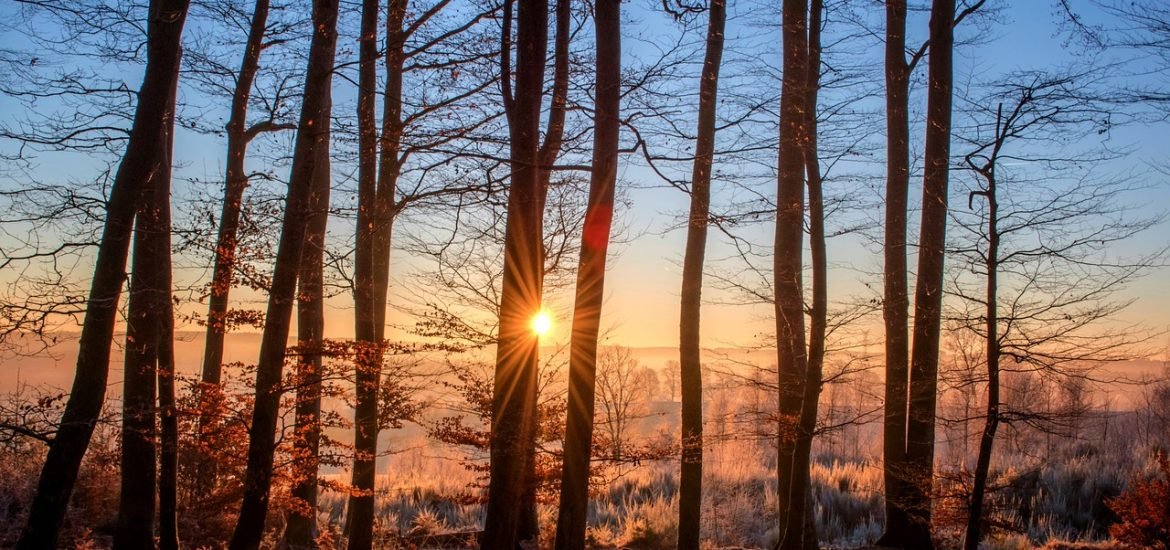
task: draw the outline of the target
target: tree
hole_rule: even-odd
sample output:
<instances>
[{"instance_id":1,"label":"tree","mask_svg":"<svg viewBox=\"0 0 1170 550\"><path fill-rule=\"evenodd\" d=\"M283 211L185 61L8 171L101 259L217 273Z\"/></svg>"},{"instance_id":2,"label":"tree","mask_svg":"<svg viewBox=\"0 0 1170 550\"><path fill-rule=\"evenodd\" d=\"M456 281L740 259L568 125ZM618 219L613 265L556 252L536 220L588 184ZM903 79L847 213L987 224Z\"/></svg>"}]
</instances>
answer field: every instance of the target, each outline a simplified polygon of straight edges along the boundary
<instances>
[{"instance_id":1,"label":"tree","mask_svg":"<svg viewBox=\"0 0 1170 550\"><path fill-rule=\"evenodd\" d=\"M227 150L224 192L214 253L214 261L207 316L201 381L205 386L204 391L214 391L221 382L225 335L228 330L229 300L234 271L238 268L236 257L243 200L250 179L245 167L248 145L256 137L266 131L289 128L293 125L275 122L273 117L248 126L248 109L266 40L271 35L268 25L269 0L255 0L243 54L231 94L229 117L225 128L227 136ZM200 444L209 444L208 426L214 420L204 414L200 421ZM202 482L206 491L214 480L214 464L203 464Z\"/></svg>"},{"instance_id":2,"label":"tree","mask_svg":"<svg viewBox=\"0 0 1170 550\"><path fill-rule=\"evenodd\" d=\"M951 133L953 30L955 19L955 0L933 0L930 27L930 46L922 208L918 254L913 337L908 387L908 408L906 430L906 511L909 515L905 541L910 548L933 548L930 525L939 347L942 308Z\"/></svg>"},{"instance_id":3,"label":"tree","mask_svg":"<svg viewBox=\"0 0 1170 550\"><path fill-rule=\"evenodd\" d=\"M358 110L358 208L355 248L354 296L355 300L355 341L360 343L355 355L355 382L354 459L352 477L354 492L349 501L346 525L351 550L372 548L374 505L374 491L378 428L377 423L377 392L382 351L382 329L386 301L381 302L382 315L378 313L377 261L380 255L376 246L378 236L384 236L391 230L378 203L377 161L378 145L375 106L379 4L378 0L364 0L362 5L359 45ZM387 121L386 130L392 130L392 118L401 116L401 68L402 42L395 40L389 33L401 28L406 9L406 0L391 1L387 19L388 42L387 73L397 69L397 81L388 73L385 117ZM383 135L386 145L397 147L395 135Z\"/></svg>"},{"instance_id":4,"label":"tree","mask_svg":"<svg viewBox=\"0 0 1170 550\"><path fill-rule=\"evenodd\" d=\"M679 549L697 550L700 544L703 444L702 372L700 345L700 324L702 280L710 211L710 187L715 141L716 110L718 103L718 82L723 50L726 12L725 0L711 0L708 10L708 24L704 62L700 79L698 128L690 191L691 196L680 303L680 355L678 380L681 386L682 412L682 448L679 507ZM673 401L675 385L671 383L671 397Z\"/></svg>"},{"instance_id":5,"label":"tree","mask_svg":"<svg viewBox=\"0 0 1170 550\"><path fill-rule=\"evenodd\" d=\"M429 206L442 207L463 203L464 196L485 192L483 183L459 173L468 151L452 145L474 142L477 132L499 114L482 112L477 105L496 77L481 76L481 64L490 56L480 24L499 8L473 5L471 10L457 11L447 0L415 5L406 0L392 0L387 4L385 67L381 132L379 136L375 111L378 2L364 2L363 7L358 83L358 152L359 192L354 254L355 340L360 343L355 356L355 459L346 527L351 548L368 548L372 543L374 523L374 490L377 447L380 376L387 347L385 332L392 245L396 221L409 209ZM439 177L425 177L450 164L461 166ZM420 91L413 95L403 93L413 87Z\"/></svg>"},{"instance_id":6,"label":"tree","mask_svg":"<svg viewBox=\"0 0 1170 550\"><path fill-rule=\"evenodd\" d=\"M323 361L325 353L324 278L323 272L325 241L329 207L328 190L331 184L330 139L328 127L325 135L314 153L319 157L314 167L313 186L318 191L311 196L306 224L305 245L299 267L297 300L298 304L296 371L293 378L296 390L292 496L297 499L296 506L287 515L284 543L290 548L317 548L317 523L318 469L320 461ZM325 113L330 111L331 100L326 98Z\"/></svg>"},{"instance_id":7,"label":"tree","mask_svg":"<svg viewBox=\"0 0 1170 550\"><path fill-rule=\"evenodd\" d=\"M800 419L805 399L808 359L805 341L804 300L802 284L805 156L804 143L807 138L807 116L808 26L808 2L804 0L785 0L782 5L782 32L783 72L780 113L779 165L777 180L776 218L773 275L778 366L780 432L778 463L778 500L781 538L778 547L782 550L803 549L807 484L808 455L800 452Z\"/></svg>"},{"instance_id":8,"label":"tree","mask_svg":"<svg viewBox=\"0 0 1170 550\"><path fill-rule=\"evenodd\" d=\"M261 540L267 511L275 448L275 432L280 403L280 387L292 309L313 199L328 204L328 179L315 177L319 150L329 135L331 84L337 36L338 0L315 0L313 10L313 35L309 54L304 97L290 174L285 216L273 273L256 377L256 392L249 437L248 460L240 515L229 546L235 550L257 548Z\"/></svg>"},{"instance_id":9,"label":"tree","mask_svg":"<svg viewBox=\"0 0 1170 550\"><path fill-rule=\"evenodd\" d=\"M594 114L594 137L588 205L585 216L578 270L569 363L569 387L562 480L556 540L557 549L584 549L594 420L598 338L604 294L605 269L614 213L618 159L621 83L621 0L599 0L594 7L596 47L596 88ZM566 0L560 0L557 9L568 9ZM567 20L564 29L558 29L558 41L567 29Z\"/></svg>"},{"instance_id":10,"label":"tree","mask_svg":"<svg viewBox=\"0 0 1170 550\"><path fill-rule=\"evenodd\" d=\"M539 129L548 27L546 3L525 0L520 2L517 12L517 61L514 97L510 97L509 88L505 83L505 106L509 122L512 173L508 204L502 292L500 298L499 333L493 395L489 498L481 546L504 550L517 547L521 515L516 503L521 501L527 483L535 406L534 401L538 355L538 339L529 328L530 319L540 311L543 267L542 226L544 193L539 176ZM505 43L510 32L509 1L505 10ZM503 60L510 55L504 47Z\"/></svg>"},{"instance_id":11,"label":"tree","mask_svg":"<svg viewBox=\"0 0 1170 550\"><path fill-rule=\"evenodd\" d=\"M628 347L612 346L600 351L597 363L597 392L601 413L596 423L612 460L616 462L622 461L626 454L634 454L630 441L631 423L645 416L647 403L650 399L656 377L653 371L641 365Z\"/></svg>"},{"instance_id":12,"label":"tree","mask_svg":"<svg viewBox=\"0 0 1170 550\"><path fill-rule=\"evenodd\" d=\"M174 85L181 59L180 39L189 3L184 0L152 0L148 23L147 62L130 137L107 204L107 217L95 265L80 342L76 375L58 432L46 458L27 522L17 546L23 549L46 549L55 547L58 533L79 468L104 400L110 350L132 229L142 190L170 156L162 153L168 138L168 109L173 109Z\"/></svg>"},{"instance_id":13,"label":"tree","mask_svg":"<svg viewBox=\"0 0 1170 550\"><path fill-rule=\"evenodd\" d=\"M905 507L905 438L909 368L909 342L906 232L910 173L909 128L909 77L917 58L908 63L905 58L906 44L906 1L890 0L885 3L886 15L885 49L886 117L887 132L886 159L887 163L884 230L883 315L885 326L885 407L883 442L883 475L885 490L885 531L879 540L880 544L898 547L905 546L908 527L908 517Z\"/></svg>"},{"instance_id":14,"label":"tree","mask_svg":"<svg viewBox=\"0 0 1170 550\"><path fill-rule=\"evenodd\" d=\"M998 429L1002 423L1021 422L1042 427L1053 418L1023 402L1011 407L1001 392L1002 372L1036 372L1064 380L1062 386L1077 389L1062 398L1064 405L1085 410L1091 364L1123 359L1131 344L1141 338L1141 330L1113 331L1100 326L1128 304L1112 298L1115 291L1154 264L1157 254L1131 261L1112 258L1108 248L1152 227L1158 220L1136 218L1115 202L1127 190L1124 180L1088 180L1074 172L1092 170L1092 164L1110 156L1071 152L1061 159L1060 143L1073 137L1087 137L1111 125L1112 113L1093 90L1092 73L1056 74L1040 72L1013 75L996 86L987 100L977 100L975 127L963 139L972 148L964 157L965 166L976 178L969 195L970 214L954 213L962 241L955 249L963 272L954 276L952 290L964 303L955 316L960 327L983 339L987 387L984 421L968 506L965 548L976 550L983 535L988 481Z\"/></svg>"},{"instance_id":15,"label":"tree","mask_svg":"<svg viewBox=\"0 0 1170 550\"><path fill-rule=\"evenodd\" d=\"M167 361L162 357L164 328L173 322L164 316L170 313L170 181L170 152L167 146L160 153L163 157L147 182L135 221L131 283L128 301L123 396L121 471L141 474L121 476L118 525L113 546L117 548L141 548L154 546L154 532L156 483L156 398L158 381L163 375L160 366ZM173 118L168 122L164 138L169 145ZM173 117L173 101L166 114Z\"/></svg>"}]
</instances>

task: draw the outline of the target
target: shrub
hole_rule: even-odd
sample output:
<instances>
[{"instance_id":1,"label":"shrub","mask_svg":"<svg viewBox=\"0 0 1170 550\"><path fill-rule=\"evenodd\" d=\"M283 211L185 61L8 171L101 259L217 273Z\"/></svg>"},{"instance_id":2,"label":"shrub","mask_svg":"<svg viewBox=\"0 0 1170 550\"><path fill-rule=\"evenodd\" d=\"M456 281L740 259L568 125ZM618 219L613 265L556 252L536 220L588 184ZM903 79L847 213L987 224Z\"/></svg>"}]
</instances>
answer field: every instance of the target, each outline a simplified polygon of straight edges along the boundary
<instances>
[{"instance_id":1,"label":"shrub","mask_svg":"<svg viewBox=\"0 0 1170 550\"><path fill-rule=\"evenodd\" d=\"M1108 501L1108 505L1121 520L1110 528L1110 534L1118 541L1131 548L1151 548L1159 550L1170 550L1170 461L1165 454L1159 453L1157 457L1158 474L1151 478L1133 480L1128 490L1119 496Z\"/></svg>"}]
</instances>

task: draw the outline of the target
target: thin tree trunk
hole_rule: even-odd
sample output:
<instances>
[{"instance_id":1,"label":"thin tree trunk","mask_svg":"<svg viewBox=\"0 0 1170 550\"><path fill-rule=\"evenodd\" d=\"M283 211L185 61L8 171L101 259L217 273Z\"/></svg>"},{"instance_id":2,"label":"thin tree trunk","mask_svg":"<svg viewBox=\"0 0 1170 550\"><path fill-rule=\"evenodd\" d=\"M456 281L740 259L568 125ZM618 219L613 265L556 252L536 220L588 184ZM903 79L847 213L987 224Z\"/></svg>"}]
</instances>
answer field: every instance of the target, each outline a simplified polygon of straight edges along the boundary
<instances>
[{"instance_id":1,"label":"thin tree trunk","mask_svg":"<svg viewBox=\"0 0 1170 550\"><path fill-rule=\"evenodd\" d=\"M933 0L930 26L929 83L924 165L922 216L915 301L914 335L911 359L909 407L907 421L908 511L910 515L907 543L910 547L928 549L933 547L930 533L937 381L943 283L951 121L954 0Z\"/></svg>"},{"instance_id":2,"label":"thin tree trunk","mask_svg":"<svg viewBox=\"0 0 1170 550\"><path fill-rule=\"evenodd\" d=\"M985 497L994 442L1000 419L1000 349L998 329L998 275L1000 235L998 228L998 205L995 169L996 156L993 152L989 165L983 173L988 184L984 194L988 202L988 246L984 264L986 271L985 338L988 381L985 425L981 436L969 505L964 544L965 550L978 550L982 529ZM1001 135L997 119L997 135Z\"/></svg>"},{"instance_id":3,"label":"thin tree trunk","mask_svg":"<svg viewBox=\"0 0 1170 550\"><path fill-rule=\"evenodd\" d=\"M315 175L319 148L327 141L330 121L330 89L337 35L338 0L315 0L313 14L314 33L310 49L301 117L296 140L285 215L276 260L257 369L256 394L249 436L248 460L240 515L230 546L234 550L256 549L261 541L267 511L275 448L275 431L279 414L280 387L291 317L302 253L305 247L306 224L313 195L328 196L328 188L320 189Z\"/></svg>"},{"instance_id":4,"label":"thin tree trunk","mask_svg":"<svg viewBox=\"0 0 1170 550\"><path fill-rule=\"evenodd\" d=\"M269 8L269 0L256 0L243 58L237 77L226 128L227 148L224 200L220 217L210 295L202 372L202 383L215 386L221 382L224 341L226 330L225 322L235 260L238 228L243 195L248 183L245 162L248 139L246 126L248 102L259 64Z\"/></svg>"},{"instance_id":5,"label":"thin tree trunk","mask_svg":"<svg viewBox=\"0 0 1170 550\"><path fill-rule=\"evenodd\" d=\"M158 316L159 327L157 361L157 381L160 433L158 493L159 504L158 534L160 550L179 550L178 519L178 460L179 432L175 385L174 324L174 303L172 297L173 282L171 252L171 214L170 189L174 131L174 108L172 104L167 124L166 143L166 159L162 169L165 192L150 194L156 206L159 230L157 247L160 255L153 267L159 271L159 287L161 294L158 298L159 311ZM177 87L177 74L173 86Z\"/></svg>"},{"instance_id":6,"label":"thin tree trunk","mask_svg":"<svg viewBox=\"0 0 1170 550\"><path fill-rule=\"evenodd\" d=\"M822 19L824 8L822 0L810 0L808 32L808 59L806 83L806 115L804 161L808 192L810 258L812 274L812 301L810 311L809 348L797 452L805 465L805 502L803 544L804 548L814 550L818 548L812 502L810 471L812 443L816 427L821 388L828 312L827 275L828 271L824 216L823 183L819 162L817 108L820 77Z\"/></svg>"},{"instance_id":7,"label":"thin tree trunk","mask_svg":"<svg viewBox=\"0 0 1170 550\"><path fill-rule=\"evenodd\" d=\"M779 401L781 424L778 461L778 500L781 534L778 549L798 550L803 549L807 485L808 456L802 452L801 418L807 384L808 366L804 324L804 303L802 286L802 258L805 156L808 53L807 26L808 0L784 0L782 7L783 76L781 97L780 132L774 260L775 309L780 396Z\"/></svg>"},{"instance_id":8,"label":"thin tree trunk","mask_svg":"<svg viewBox=\"0 0 1170 550\"><path fill-rule=\"evenodd\" d=\"M543 271L542 208L543 193L539 175L539 127L548 30L548 5L541 1L524 0L519 5L517 27L517 63L515 97L508 101L512 172L505 240L504 269L500 313L500 323L494 384L489 493L482 547L505 550L517 547L521 513L517 504L522 499L529 476L529 457L536 405L534 400L538 357L538 340L529 329L529 321L540 309Z\"/></svg>"},{"instance_id":9,"label":"thin tree trunk","mask_svg":"<svg viewBox=\"0 0 1170 550\"><path fill-rule=\"evenodd\" d=\"M328 195L318 191L312 197L305 241L300 264L298 286L298 348L301 354L297 359L295 412L294 465L295 474L291 493L299 502L300 509L290 510L287 516L284 546L291 549L317 548L317 519L319 454L321 433L321 390L323 359L324 331L323 263L328 211ZM330 154L329 140L327 138L316 151L318 159L314 169L314 188L320 191L329 190L331 183Z\"/></svg>"},{"instance_id":10,"label":"thin tree trunk","mask_svg":"<svg viewBox=\"0 0 1170 550\"><path fill-rule=\"evenodd\" d=\"M906 0L886 0L885 60L887 143L887 170L884 251L884 287L883 314L885 326L885 398L883 442L883 475L885 487L885 531L877 543L888 546L906 548L908 532L908 517L905 507L907 385L909 377L908 300L906 233L909 185L909 129L908 110L910 69L905 59L906 41Z\"/></svg>"},{"instance_id":11,"label":"thin tree trunk","mask_svg":"<svg viewBox=\"0 0 1170 550\"><path fill-rule=\"evenodd\" d=\"M170 264L169 230L170 154L165 149L160 151L161 158L142 192L134 229L131 284L128 294L126 344L124 368L122 435L118 524L113 543L116 549L153 548L156 483L156 400L162 329L169 303L170 289L169 270L162 269L162 263ZM168 111L168 124L173 122L173 102ZM163 128L166 135L172 133Z\"/></svg>"},{"instance_id":12,"label":"thin tree trunk","mask_svg":"<svg viewBox=\"0 0 1170 550\"><path fill-rule=\"evenodd\" d=\"M249 182L245 166L246 152L249 140L246 129L248 102L259 65L269 8L269 0L256 0L248 36L240 69L237 76L226 127L227 145L225 189L218 231L208 309L201 380L201 413L198 425L199 444L204 450L214 447L212 424L220 399L224 343L227 331L226 318L236 262L237 235L244 193ZM215 484L216 466L212 460L204 460L198 465L196 482L201 493L208 494Z\"/></svg>"},{"instance_id":13,"label":"thin tree trunk","mask_svg":"<svg viewBox=\"0 0 1170 550\"><path fill-rule=\"evenodd\" d=\"M552 168L560 152L563 138L569 79L569 45L571 34L572 14L570 0L556 0L555 8L554 68L550 108L545 133L545 139L540 149L539 156L540 161L539 174L541 188L540 207L543 213L547 200L547 194L551 181ZM537 494L540 483L537 473L536 447L537 431L530 433L528 468L528 479L521 502L521 517L518 532L519 539L539 542L540 529L537 506ZM531 398L538 403L538 388L534 384ZM538 426L538 420L534 419L534 426ZM533 413L539 415L539 411L535 408Z\"/></svg>"},{"instance_id":14,"label":"thin tree trunk","mask_svg":"<svg viewBox=\"0 0 1170 550\"><path fill-rule=\"evenodd\" d=\"M151 0L148 26L147 63L125 156L117 171L107 204L107 217L98 251L80 339L75 379L57 432L46 456L28 518L16 548L24 550L49 550L56 547L58 535L81 464L103 405L108 378L110 350L125 271L133 223L142 190L160 167L166 132L167 111L173 103L173 81L180 67L182 30L190 0Z\"/></svg>"},{"instance_id":15,"label":"thin tree trunk","mask_svg":"<svg viewBox=\"0 0 1170 550\"><path fill-rule=\"evenodd\" d=\"M683 267L680 307L680 376L682 391L682 454L680 467L679 526L678 549L683 550L698 550L700 545L703 461L703 419L700 315L703 275L709 219L711 177L715 140L716 113L718 102L718 82L724 43L726 0L712 0L709 6L705 59L700 78L696 149L691 181L691 199Z\"/></svg>"},{"instance_id":16,"label":"thin tree trunk","mask_svg":"<svg viewBox=\"0 0 1170 550\"><path fill-rule=\"evenodd\" d=\"M588 485L594 421L596 357L604 290L606 259L613 219L619 142L621 74L620 0L597 0L595 4L596 78L593 157L588 205L585 217L577 279L571 342L569 389L560 502L555 547L561 550L584 550L588 502Z\"/></svg>"},{"instance_id":17,"label":"thin tree trunk","mask_svg":"<svg viewBox=\"0 0 1170 550\"><path fill-rule=\"evenodd\" d=\"M362 4L361 33L359 40L358 121L359 158L358 171L359 198L355 258L355 389L354 456L352 474L353 491L349 497L346 526L350 550L369 550L373 543L374 505L378 427L377 416L379 375L382 362L381 328L385 309L385 291L378 291L379 244L384 214L378 194L378 141L375 106L377 77L379 1L364 0ZM397 144L397 135L392 136L394 119L400 116L401 98L401 42L392 39L401 29L404 0L391 1L388 21L386 105L383 151ZM396 77L392 58L398 58L398 71Z\"/></svg>"}]
</instances>

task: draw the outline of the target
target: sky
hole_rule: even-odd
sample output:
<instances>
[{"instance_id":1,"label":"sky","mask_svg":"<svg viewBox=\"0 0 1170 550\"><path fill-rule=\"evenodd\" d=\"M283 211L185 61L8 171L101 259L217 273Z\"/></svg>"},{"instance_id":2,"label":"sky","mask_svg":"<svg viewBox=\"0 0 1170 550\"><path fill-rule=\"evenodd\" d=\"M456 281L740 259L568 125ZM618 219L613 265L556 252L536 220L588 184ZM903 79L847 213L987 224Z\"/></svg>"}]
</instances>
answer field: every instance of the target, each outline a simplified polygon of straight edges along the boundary
<instances>
[{"instance_id":1,"label":"sky","mask_svg":"<svg viewBox=\"0 0 1170 550\"><path fill-rule=\"evenodd\" d=\"M677 347L681 264L685 232L676 228L688 205L687 195L664 184L634 159L625 158L619 176L630 206L618 215L636 238L615 247L607 275L602 326L606 328L605 342L636 346ZM1085 63L1085 53L1055 21L1054 1L1030 0L1000 4L994 19L971 22L958 36L975 39L956 50L956 82L987 78L1017 70ZM1140 196L1129 197L1139 206L1134 215L1151 215L1170 202L1170 177L1155 168L1170 159L1170 124L1163 122L1129 126L1111 132L1108 144L1131 152L1101 169L1106 172L1129 173L1149 184ZM719 290L708 276L702 327L704 346L726 347L758 344L771 329L770 306L729 305L740 297ZM853 234L829 242L830 296L842 300L867 300L879 296L881 261L873 237L880 232L870 232L869 237ZM1122 319L1156 329L1170 329L1170 269L1156 270L1124 291L1135 302ZM222 175L222 139L181 130L177 133L175 147L178 180L201 179L213 182ZM759 13L744 2L731 2L727 36L730 48L737 45L777 66L779 44L775 27L761 23ZM879 151L867 162L856 161L842 171L845 177L827 182L834 189L855 192L864 208L849 214L851 220L880 220L880 179L884 163ZM75 155L43 154L35 169L38 178L87 182L102 165ZM622 4L630 37L653 36L653 28L670 23L647 12L656 2L636 0ZM549 345L567 341L570 327L571 294L546 296L547 307L554 317L553 331L544 339ZM880 64L881 45L871 37L860 37L840 48L837 59L856 64ZM352 337L352 302L344 295L330 300L326 330L332 337ZM403 300L419 260L395 250L391 300ZM1118 252L1138 254L1170 245L1170 227L1163 225L1128 243ZM652 55L645 40L626 39L625 54L630 60ZM910 42L921 41L926 31L926 14L916 13L910 19ZM713 230L708 258L726 257L733 249ZM10 123L24 107L0 96L0 116ZM880 339L880 316L870 316L855 332ZM771 224L764 223L742 229L747 236L762 242L770 238ZM0 27L0 48L19 48L18 36L7 27ZM0 173L0 186L22 186L21 173ZM390 323L410 324L404 314L392 308ZM1088 23L1106 22L1089 8L1085 8ZM730 198L733 190L716 188L716 201ZM256 302L256 295L237 291L235 298ZM124 79L132 87L137 86L136 76L130 70ZM175 197L193 194L193 190L178 188ZM343 78L334 87L350 86ZM345 233L336 223L330 231ZM921 134L921 121L911 131ZM16 275L0 274L7 282ZM204 306L190 305L193 313Z\"/></svg>"}]
</instances>

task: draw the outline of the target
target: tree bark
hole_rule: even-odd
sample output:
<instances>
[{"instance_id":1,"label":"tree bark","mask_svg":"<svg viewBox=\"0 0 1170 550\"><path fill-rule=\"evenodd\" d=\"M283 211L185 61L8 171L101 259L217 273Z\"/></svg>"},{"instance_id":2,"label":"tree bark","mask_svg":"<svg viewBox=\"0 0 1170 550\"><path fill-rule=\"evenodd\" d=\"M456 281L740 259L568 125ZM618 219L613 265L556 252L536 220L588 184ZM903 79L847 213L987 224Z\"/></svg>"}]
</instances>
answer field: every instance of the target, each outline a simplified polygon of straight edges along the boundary
<instances>
[{"instance_id":1,"label":"tree bark","mask_svg":"<svg viewBox=\"0 0 1170 550\"><path fill-rule=\"evenodd\" d=\"M482 548L516 549L521 512L515 504L521 501L529 475L529 457L536 405L534 400L538 357L538 340L529 329L530 320L540 309L543 271L542 204L543 193L539 176L539 127L548 30L548 6L544 1L522 0L518 6L516 87L509 111L512 176L505 236L504 265L497 358L493 390L489 493Z\"/></svg>"},{"instance_id":2,"label":"tree bark","mask_svg":"<svg viewBox=\"0 0 1170 550\"><path fill-rule=\"evenodd\" d=\"M703 419L701 341L700 323L703 271L710 212L710 188L715 139L716 111L718 103L718 82L724 43L726 0L712 0L709 6L705 59L700 79L698 124L695 158L692 172L690 208L684 257L680 305L680 359L682 452L680 468L679 525L679 550L696 550L700 548L703 460Z\"/></svg>"},{"instance_id":3,"label":"tree bark","mask_svg":"<svg viewBox=\"0 0 1170 550\"><path fill-rule=\"evenodd\" d=\"M227 145L225 189L216 244L207 318L201 379L202 408L198 426L199 445L207 449L215 444L212 440L212 425L220 388L229 297L233 281L239 222L244 194L249 182L244 163L249 139L247 135L247 109L252 87L258 70L269 9L269 0L256 0L244 54L233 92L228 121L226 125ZM202 461L198 468L196 481L201 492L208 493L214 487L217 466L211 461Z\"/></svg>"},{"instance_id":4,"label":"tree bark","mask_svg":"<svg viewBox=\"0 0 1170 550\"><path fill-rule=\"evenodd\" d=\"M161 272L159 288L163 291L157 302L160 306L157 363L158 412L160 432L158 493L159 507L158 545L160 550L179 550L178 519L178 461L179 431L175 384L173 273L172 268L171 247L172 222L170 196L171 169L173 165L174 107L173 102L167 123L166 144L166 158L163 168L166 193L150 194L156 205L160 235L158 245L161 256L153 267ZM172 84L172 95L177 91L177 75Z\"/></svg>"},{"instance_id":5,"label":"tree bark","mask_svg":"<svg viewBox=\"0 0 1170 550\"><path fill-rule=\"evenodd\" d=\"M173 103L173 84L180 67L182 30L190 0L151 0L148 25L147 62L126 152L116 174L107 205L107 216L97 257L80 338L76 374L60 427L51 445L39 479L27 522L16 547L23 550L56 548L58 534L79 469L103 405L108 377L110 351L135 215L143 188L160 168L166 133L167 112Z\"/></svg>"},{"instance_id":6,"label":"tree bark","mask_svg":"<svg viewBox=\"0 0 1170 550\"><path fill-rule=\"evenodd\" d=\"M131 281L127 309L127 325L124 367L122 436L118 524L113 545L118 549L154 548L154 532L156 480L156 405L157 384L161 374L163 327L170 322L165 316L170 312L170 214L169 210L170 176L169 130L164 128L166 147L160 151L161 158L143 190L135 220ZM168 125L173 124L173 100L167 111Z\"/></svg>"},{"instance_id":7,"label":"tree bark","mask_svg":"<svg viewBox=\"0 0 1170 550\"><path fill-rule=\"evenodd\" d=\"M593 157L589 196L583 231L577 280L571 343L569 385L561 492L555 548L562 550L584 550L588 502L589 473L593 437L597 346L604 292L606 259L613 219L619 142L621 75L620 0L597 0L595 4L596 78Z\"/></svg>"},{"instance_id":8,"label":"tree bark","mask_svg":"<svg viewBox=\"0 0 1170 550\"><path fill-rule=\"evenodd\" d=\"M807 549L816 550L818 546L812 503L810 472L812 442L816 429L819 401L821 391L828 309L827 278L828 269L824 218L823 183L818 154L818 134L817 109L821 59L821 31L824 7L822 0L810 0L808 32L808 58L806 88L804 155L805 173L808 190L809 232L812 290L808 350L808 360L797 450L804 467L805 503L802 545Z\"/></svg>"},{"instance_id":9,"label":"tree bark","mask_svg":"<svg viewBox=\"0 0 1170 550\"><path fill-rule=\"evenodd\" d=\"M323 361L324 325L323 263L329 201L327 193L331 185L330 152L329 141L327 137L316 152L318 159L314 169L314 188L318 191L312 196L309 207L310 213L306 226L305 245L300 262L298 286L298 351L296 381L294 457L294 480L291 493L299 502L301 510L292 510L287 514L284 546L291 549L316 549L319 455L321 432L321 388Z\"/></svg>"},{"instance_id":10,"label":"tree bark","mask_svg":"<svg viewBox=\"0 0 1170 550\"><path fill-rule=\"evenodd\" d=\"M907 511L909 515L907 543L909 547L928 549L933 547L930 533L937 381L947 215L952 93L952 71L954 0L933 0L930 26L929 82L924 165L922 216L915 301L914 333L909 384L909 406L907 420Z\"/></svg>"},{"instance_id":11,"label":"tree bark","mask_svg":"<svg viewBox=\"0 0 1170 550\"><path fill-rule=\"evenodd\" d=\"M277 254L257 369L256 394L249 436L248 460L240 515L230 545L233 550L256 549L261 541L267 511L275 448L275 431L279 414L280 388L292 310L313 194L328 197L328 189L319 189L315 175L319 148L327 142L330 120L330 89L337 35L338 0L315 0L313 12L314 32L310 48L302 110L295 146L285 216Z\"/></svg>"},{"instance_id":12,"label":"tree bark","mask_svg":"<svg viewBox=\"0 0 1170 550\"><path fill-rule=\"evenodd\" d=\"M905 0L886 0L885 76L886 82L887 165L884 253L884 289L883 312L885 327L885 406L883 440L883 475L885 487L885 530L878 542L883 545L902 548L907 546L908 517L905 507L907 386L909 377L908 299L906 234L910 169L908 105L910 68L905 60L906 40L905 31L907 10Z\"/></svg>"},{"instance_id":13,"label":"tree bark","mask_svg":"<svg viewBox=\"0 0 1170 550\"><path fill-rule=\"evenodd\" d=\"M995 437L1000 420L1000 362L1001 352L998 327L998 279L1000 236L998 213L997 179L995 171L999 144L997 144L986 167L980 171L988 186L980 194L986 197L988 204L987 252L984 258L984 266L986 270L985 328L986 362L988 378L985 426L981 435L969 504L968 516L964 540L964 550L978 550L981 537L984 511L984 502ZM1001 125L1002 115L997 120L996 132L997 140L1003 139L1005 128Z\"/></svg>"},{"instance_id":14,"label":"tree bark","mask_svg":"<svg viewBox=\"0 0 1170 550\"><path fill-rule=\"evenodd\" d=\"M782 7L783 74L780 111L780 131L774 261L775 307L777 350L778 354L780 427L778 465L778 501L781 535L778 547L783 550L803 549L807 486L808 455L802 452L801 420L807 384L808 362L805 338L802 272L804 189L808 54L807 18L808 0L784 0Z\"/></svg>"},{"instance_id":15,"label":"tree bark","mask_svg":"<svg viewBox=\"0 0 1170 550\"><path fill-rule=\"evenodd\" d=\"M349 549L369 550L373 543L374 505L378 427L377 419L379 374L382 362L382 328L384 324L386 284L378 278L384 265L388 277L388 253L383 257L380 245L386 232L381 224L388 223L384 197L379 192L378 156L379 146L375 109L379 4L378 0L363 0L359 43L358 120L359 159L358 172L359 198L355 258L355 389L354 456L352 474L353 491L349 498L346 526ZM396 177L398 171L387 163L396 163L398 136L396 122L401 116L401 70L402 42L394 39L401 34L402 19L405 12L405 0L391 0L387 25L387 75L383 139L383 177L392 171ZM393 203L394 191L391 187L388 202Z\"/></svg>"},{"instance_id":16,"label":"tree bark","mask_svg":"<svg viewBox=\"0 0 1170 550\"><path fill-rule=\"evenodd\" d=\"M547 194L551 181L552 168L560 152L563 138L569 79L569 48L572 18L570 0L556 0L555 8L554 68L551 103L545 133L545 139L539 151L540 164L539 171L541 189L540 208L543 213L547 203ZM530 435L529 445L528 479L521 502L521 515L518 536L521 540L539 541L540 529L537 506L537 494L540 483L536 469L536 443L537 435L535 428ZM533 386L531 399L538 403L538 387ZM534 426L538 425L539 420L534 418ZM540 412L534 408L534 415Z\"/></svg>"}]
</instances>

